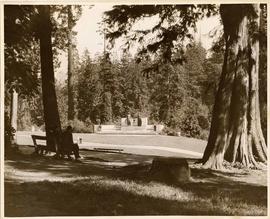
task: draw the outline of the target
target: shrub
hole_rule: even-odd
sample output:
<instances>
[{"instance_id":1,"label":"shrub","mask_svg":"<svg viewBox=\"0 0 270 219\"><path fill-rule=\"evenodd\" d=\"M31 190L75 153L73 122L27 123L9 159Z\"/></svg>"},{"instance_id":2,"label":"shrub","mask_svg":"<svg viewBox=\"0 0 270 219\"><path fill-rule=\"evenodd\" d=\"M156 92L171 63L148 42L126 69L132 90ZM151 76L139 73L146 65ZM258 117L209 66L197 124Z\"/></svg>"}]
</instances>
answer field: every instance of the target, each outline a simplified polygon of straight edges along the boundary
<instances>
[{"instance_id":1,"label":"shrub","mask_svg":"<svg viewBox=\"0 0 270 219\"><path fill-rule=\"evenodd\" d=\"M178 132L180 132L180 130L176 129L171 127L165 126L161 133L161 134L165 135L174 136L178 136Z\"/></svg>"},{"instance_id":2,"label":"shrub","mask_svg":"<svg viewBox=\"0 0 270 219\"><path fill-rule=\"evenodd\" d=\"M198 121L196 117L196 115L187 115L186 117L181 124L180 123L182 133L183 133L188 137L199 137L201 131L201 127L199 125Z\"/></svg>"},{"instance_id":3,"label":"shrub","mask_svg":"<svg viewBox=\"0 0 270 219\"><path fill-rule=\"evenodd\" d=\"M209 130L201 130L200 135L198 137L203 140L208 140L209 132Z\"/></svg>"},{"instance_id":4,"label":"shrub","mask_svg":"<svg viewBox=\"0 0 270 219\"><path fill-rule=\"evenodd\" d=\"M5 122L4 126L5 130L4 131L5 135L4 139L5 145L5 149L6 151L11 148L12 142L12 141L14 138L15 133L15 129L12 127L10 123L10 119L7 113L6 112L4 117L5 121L3 122Z\"/></svg>"},{"instance_id":5,"label":"shrub","mask_svg":"<svg viewBox=\"0 0 270 219\"><path fill-rule=\"evenodd\" d=\"M86 122L81 121L77 119L72 120L74 121L69 121L65 124L64 124L63 128L68 127L66 126L71 125L73 128L73 132L82 133L93 133L93 124L88 120L86 120Z\"/></svg>"},{"instance_id":6,"label":"shrub","mask_svg":"<svg viewBox=\"0 0 270 219\"><path fill-rule=\"evenodd\" d=\"M163 131L163 134L175 136L177 136L179 132L184 136L203 139L206 140L208 137L209 128L210 124L208 116L209 112L208 106L201 104L198 100L190 98L184 105L183 105L173 113L171 113L171 115L169 119L165 123L165 127Z\"/></svg>"}]
</instances>

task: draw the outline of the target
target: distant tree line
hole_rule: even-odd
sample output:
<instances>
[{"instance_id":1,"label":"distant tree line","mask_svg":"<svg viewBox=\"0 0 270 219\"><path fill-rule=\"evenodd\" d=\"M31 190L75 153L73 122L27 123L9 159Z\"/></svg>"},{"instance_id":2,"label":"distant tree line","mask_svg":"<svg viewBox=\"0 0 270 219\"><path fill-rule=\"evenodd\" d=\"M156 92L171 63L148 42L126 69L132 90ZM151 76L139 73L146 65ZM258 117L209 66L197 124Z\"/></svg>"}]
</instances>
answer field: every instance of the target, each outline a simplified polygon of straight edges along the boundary
<instances>
[{"instance_id":1,"label":"distant tree line","mask_svg":"<svg viewBox=\"0 0 270 219\"><path fill-rule=\"evenodd\" d=\"M74 73L74 111L75 117L73 121L68 120L68 89L67 82L57 82L56 85L61 122L65 126L69 123L75 126L75 131L84 132L92 132L91 124L115 124L119 123L121 117L126 117L129 112L133 116L145 116L149 117L151 123L160 123L165 125L165 134L174 135L181 131L181 135L200 138L207 139L211 118L211 114L215 95L217 88L223 61L223 55L221 50L214 47L208 58L205 50L200 43L193 43L187 47L184 63L175 65L159 62L159 56L153 58L146 56L139 64L136 58L127 53L123 55L122 60L115 60L108 55L98 55L95 59L91 59L90 54L87 49L81 58L78 55L76 49L74 50ZM33 98L20 98L18 126L20 130L30 129L32 125L40 128L43 124L42 97L36 94ZM262 119L264 134L266 135L266 90L265 92L266 81L261 79L266 78L266 67L260 71L262 96L261 101ZM155 63L159 63L155 69L148 69ZM260 62L266 62L263 58L267 55L265 53Z\"/></svg>"},{"instance_id":2,"label":"distant tree line","mask_svg":"<svg viewBox=\"0 0 270 219\"><path fill-rule=\"evenodd\" d=\"M126 117L129 112L133 116L145 116L149 117L151 123L160 123L165 125L165 133L174 135L178 132L186 136L202 138L206 139L208 133L214 96L216 89L216 82L219 76L222 63L222 55L214 51L208 59L206 56L206 51L201 44L195 42L187 46L185 58L182 64L177 64L163 63L159 55L151 57L145 55L139 63L136 57L132 57L128 52L124 54L121 60L115 60L107 53L92 59L87 49L81 58L77 55L73 57L74 61L74 111L75 119L71 121L68 118L68 91L67 82L63 83L56 82L56 91L57 95L61 121L62 125L73 124L75 127L75 131L91 131L91 124L114 124L119 123L121 117ZM41 126L43 113L40 102L42 101L40 96L36 95L34 98L20 99L19 129L29 129L32 125ZM151 67L155 64L155 68Z\"/></svg>"}]
</instances>

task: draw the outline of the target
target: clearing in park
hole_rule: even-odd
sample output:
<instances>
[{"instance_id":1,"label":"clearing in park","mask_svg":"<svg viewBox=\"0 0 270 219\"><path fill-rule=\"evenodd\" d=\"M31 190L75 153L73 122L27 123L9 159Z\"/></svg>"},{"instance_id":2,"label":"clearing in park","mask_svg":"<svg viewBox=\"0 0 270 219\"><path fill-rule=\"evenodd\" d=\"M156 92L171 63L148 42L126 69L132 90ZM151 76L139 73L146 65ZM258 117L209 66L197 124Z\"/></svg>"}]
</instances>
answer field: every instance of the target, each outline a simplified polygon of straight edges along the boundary
<instances>
[{"instance_id":1,"label":"clearing in park","mask_svg":"<svg viewBox=\"0 0 270 219\"><path fill-rule=\"evenodd\" d=\"M5 217L66 216L158 216L167 215L267 216L267 210L267 14L267 4L147 4L119 5L110 3L89 5L34 5L1 3L4 7L5 100L4 104L5 118L4 173L4 201L4 212L0 215Z\"/></svg>"}]
</instances>

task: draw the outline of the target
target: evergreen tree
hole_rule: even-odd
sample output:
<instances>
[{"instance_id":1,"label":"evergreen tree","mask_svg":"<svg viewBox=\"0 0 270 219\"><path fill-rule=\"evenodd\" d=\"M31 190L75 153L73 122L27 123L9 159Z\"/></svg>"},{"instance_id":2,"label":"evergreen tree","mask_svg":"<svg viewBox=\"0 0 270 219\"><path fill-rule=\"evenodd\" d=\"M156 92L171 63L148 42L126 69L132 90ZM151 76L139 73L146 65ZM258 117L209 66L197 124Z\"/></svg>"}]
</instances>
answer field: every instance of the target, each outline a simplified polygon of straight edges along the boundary
<instances>
[{"instance_id":1,"label":"evergreen tree","mask_svg":"<svg viewBox=\"0 0 270 219\"><path fill-rule=\"evenodd\" d=\"M73 40L74 42L74 35L76 34L73 30L73 28L81 15L82 11L81 6L74 6L69 5L67 8L68 29L68 80L67 78L68 84L68 120L73 120L75 115L75 102L74 98L75 80L74 81L75 70L74 61L75 63L74 56L74 48L75 46Z\"/></svg>"},{"instance_id":2,"label":"evergreen tree","mask_svg":"<svg viewBox=\"0 0 270 219\"><path fill-rule=\"evenodd\" d=\"M100 74L100 81L102 88L101 96L100 111L100 116L101 122L105 124L110 123L111 123L113 118L112 105L112 91L113 83L112 64L108 53L105 53L102 59L100 64L101 66L99 76Z\"/></svg>"},{"instance_id":3,"label":"evergreen tree","mask_svg":"<svg viewBox=\"0 0 270 219\"><path fill-rule=\"evenodd\" d=\"M37 31L40 43L40 54L41 66L42 88L42 94L44 114L45 127L47 140L47 146L53 151L57 150L55 143L56 143L55 137L56 130L61 130L61 125L56 96L55 87L55 83L53 63L52 38L51 31L52 25L51 27L50 12L50 6L38 6L39 16L39 23L38 27L39 27Z\"/></svg>"},{"instance_id":4,"label":"evergreen tree","mask_svg":"<svg viewBox=\"0 0 270 219\"><path fill-rule=\"evenodd\" d=\"M239 162L245 166L258 166L258 162L266 162L267 157L265 140L262 133L259 108L258 78L259 60L259 42L257 37L254 33L258 32L260 11L258 3L253 5L221 5L220 11L224 29L225 44L226 46L224 57L224 61L219 88L217 92L213 112L212 121L208 143L203 158L206 167L215 168L222 168L224 158L230 162Z\"/></svg>"},{"instance_id":5,"label":"evergreen tree","mask_svg":"<svg viewBox=\"0 0 270 219\"><path fill-rule=\"evenodd\" d=\"M214 103L215 95L217 91L218 87L218 82L222 68L223 60L223 54L219 51L213 51L210 57L205 60L204 64L204 68L205 78L201 81L202 93L201 91L202 97L202 99L203 103L207 105L210 111L212 111L212 108Z\"/></svg>"},{"instance_id":6,"label":"evergreen tree","mask_svg":"<svg viewBox=\"0 0 270 219\"><path fill-rule=\"evenodd\" d=\"M154 87L151 93L150 102L154 107L151 113L154 120L165 123L167 125L176 127L174 123L176 113L179 109L183 103L186 98L186 93L184 77L184 69L179 66L175 68L169 63L161 63L157 71L153 77L154 77L150 86Z\"/></svg>"},{"instance_id":7,"label":"evergreen tree","mask_svg":"<svg viewBox=\"0 0 270 219\"><path fill-rule=\"evenodd\" d=\"M202 92L201 88L202 86L202 82L206 80L207 80L207 75L205 74L204 67L204 63L206 59L206 51L202 46L200 42L198 43L194 43L188 46L188 49L186 50L184 67L187 75L188 90L189 90L191 96L201 101L202 99L202 95L201 97Z\"/></svg>"},{"instance_id":8,"label":"evergreen tree","mask_svg":"<svg viewBox=\"0 0 270 219\"><path fill-rule=\"evenodd\" d=\"M262 126L262 128L265 140L267 141L267 5L263 4L261 6L260 23L260 27L259 32L260 30L260 36L259 40L260 44L259 47L260 51L259 60L259 91L260 111Z\"/></svg>"},{"instance_id":9,"label":"evergreen tree","mask_svg":"<svg viewBox=\"0 0 270 219\"><path fill-rule=\"evenodd\" d=\"M118 121L122 116L123 118L123 105L124 95L122 91L123 91L123 84L120 82L122 81L121 78L122 76L117 64L113 64L112 69L111 68L112 72L113 80L111 86L112 104L112 119L114 122Z\"/></svg>"},{"instance_id":10,"label":"evergreen tree","mask_svg":"<svg viewBox=\"0 0 270 219\"><path fill-rule=\"evenodd\" d=\"M143 77L142 68L143 63L136 63L134 58L132 58L129 54L125 54L121 61L121 68L120 66L121 75L120 79L121 81L120 85L123 90L124 97L123 102L123 111L122 115L125 116L129 113L132 115L136 116L139 114L144 116L148 115L148 101L149 97L148 86L146 77Z\"/></svg>"},{"instance_id":11,"label":"evergreen tree","mask_svg":"<svg viewBox=\"0 0 270 219\"><path fill-rule=\"evenodd\" d=\"M54 133L56 129L61 129L60 119L57 107L57 103L55 91L54 76L54 67L58 64L57 59L52 56L57 54L59 49L65 48L66 32L62 24L61 19L56 19L56 14L61 11L61 6L43 6L11 5L5 5L5 64L6 65L5 74L7 75L5 84L8 89L16 89L20 95L32 95L38 93L39 83L39 74L41 71L42 97L43 101L44 117L47 138L48 136L47 145L53 150L55 150L54 139Z\"/></svg>"},{"instance_id":12,"label":"evergreen tree","mask_svg":"<svg viewBox=\"0 0 270 219\"><path fill-rule=\"evenodd\" d=\"M99 80L99 68L96 63L92 62L89 52L86 50L82 59L83 60L78 70L79 74L77 88L78 95L77 100L78 120L85 121L89 120L93 122L91 123L96 123L99 118L100 114L99 106L101 102L101 84Z\"/></svg>"}]
</instances>

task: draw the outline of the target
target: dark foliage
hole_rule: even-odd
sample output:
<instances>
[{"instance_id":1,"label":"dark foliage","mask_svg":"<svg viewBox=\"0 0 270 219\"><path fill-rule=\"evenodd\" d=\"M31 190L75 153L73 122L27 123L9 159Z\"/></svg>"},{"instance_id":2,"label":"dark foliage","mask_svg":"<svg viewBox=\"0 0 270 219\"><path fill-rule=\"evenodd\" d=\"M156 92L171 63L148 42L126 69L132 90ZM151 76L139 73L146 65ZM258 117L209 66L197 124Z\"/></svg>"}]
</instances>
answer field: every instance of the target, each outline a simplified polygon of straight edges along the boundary
<instances>
[{"instance_id":1,"label":"dark foliage","mask_svg":"<svg viewBox=\"0 0 270 219\"><path fill-rule=\"evenodd\" d=\"M193 5L120 5L114 6L112 10L105 12L104 24L107 24L107 36L112 43L121 36L125 36L127 40L126 43L126 48L128 49L134 41L139 43L142 45L139 52L139 55L143 55L147 52L155 53L162 50L161 57L165 60L173 61L173 55L174 49L179 48L182 42L192 39L193 36L190 30L196 28L196 22L206 16L208 17L217 13L217 5ZM150 28L145 30L134 30L133 26L137 21L155 16L159 17L157 24ZM152 37L152 40L148 40L149 43L144 43L146 36ZM178 59L174 61L182 61L182 57L178 57Z\"/></svg>"}]
</instances>

